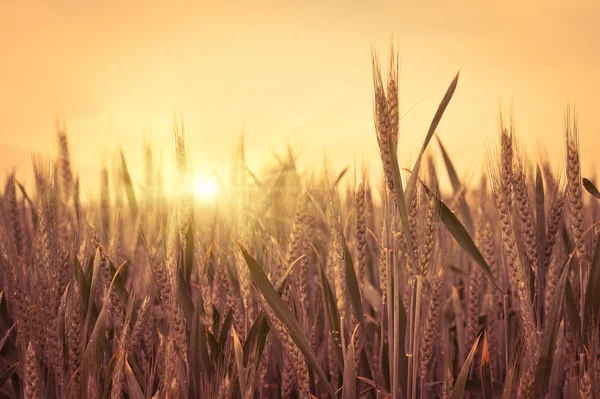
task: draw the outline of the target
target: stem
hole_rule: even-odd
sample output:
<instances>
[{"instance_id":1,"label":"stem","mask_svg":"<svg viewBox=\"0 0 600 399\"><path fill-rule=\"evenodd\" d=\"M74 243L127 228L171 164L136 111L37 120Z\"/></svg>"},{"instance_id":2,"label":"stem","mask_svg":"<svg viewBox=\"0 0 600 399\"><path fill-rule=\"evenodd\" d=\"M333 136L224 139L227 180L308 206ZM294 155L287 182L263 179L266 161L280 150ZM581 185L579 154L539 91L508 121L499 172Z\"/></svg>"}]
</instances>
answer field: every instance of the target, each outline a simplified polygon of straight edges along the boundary
<instances>
[{"instance_id":1,"label":"stem","mask_svg":"<svg viewBox=\"0 0 600 399\"><path fill-rule=\"evenodd\" d=\"M415 313L414 322L413 344L412 369L412 399L416 399L417 387L417 360L419 348L418 332L420 319L421 296L423 277L419 274L416 279L416 293L414 315Z\"/></svg>"},{"instance_id":2,"label":"stem","mask_svg":"<svg viewBox=\"0 0 600 399\"><path fill-rule=\"evenodd\" d=\"M414 320L414 311L415 295L416 285L411 282L408 286L411 290L408 320L408 338L405 344L406 347L405 350L407 354L408 362L407 385L407 398L412 398L412 366L414 358L413 348Z\"/></svg>"},{"instance_id":3,"label":"stem","mask_svg":"<svg viewBox=\"0 0 600 399\"><path fill-rule=\"evenodd\" d=\"M394 368L394 380L395 384L393 398L398 397L399 383L399 375L400 347L399 349L400 341L399 333L400 331L399 303L400 292L399 294L399 277L398 262L394 262L394 283L395 287L394 292L394 343L393 348Z\"/></svg>"},{"instance_id":4,"label":"stem","mask_svg":"<svg viewBox=\"0 0 600 399\"><path fill-rule=\"evenodd\" d=\"M382 374L383 372L383 360L384 338L384 325L383 323L385 315L385 310L382 310L382 316L381 314L382 319L381 323L380 334L379 339L380 337L379 348L379 358L378 356L379 361L378 368L380 373ZM380 395L378 389L377 397L381 396ZM386 303L386 308L390 308L389 307ZM389 320L387 322L389 325Z\"/></svg>"},{"instance_id":5,"label":"stem","mask_svg":"<svg viewBox=\"0 0 600 399\"><path fill-rule=\"evenodd\" d=\"M508 295L504 293L503 298L503 304L504 322L505 326L504 331L505 360L505 372L508 373L509 367L509 339L508 335L509 331L508 308Z\"/></svg>"},{"instance_id":6,"label":"stem","mask_svg":"<svg viewBox=\"0 0 600 399\"><path fill-rule=\"evenodd\" d=\"M580 319L581 323L580 327L580 331L584 331L584 319L583 315L584 309L585 294L586 290L585 290L584 267L583 256L578 257L579 262L579 268L580 290Z\"/></svg>"},{"instance_id":7,"label":"stem","mask_svg":"<svg viewBox=\"0 0 600 399\"><path fill-rule=\"evenodd\" d=\"M392 268L391 255L389 249L389 237L388 233L389 229L389 221L388 217L389 213L389 202L386 202L386 211L384 214L384 234L383 241L385 245L384 249L386 252L387 296L388 299L387 304L387 311L388 317L387 322L388 354L387 352L391 386L391 393L397 384L394 367L393 357L394 337L393 333L394 331L394 318L392 302L393 294L392 285L393 281L392 278L393 272Z\"/></svg>"},{"instance_id":8,"label":"stem","mask_svg":"<svg viewBox=\"0 0 600 399\"><path fill-rule=\"evenodd\" d=\"M347 350L345 342L345 330L344 326L345 322L345 318L344 317L340 317L340 336L342 348L342 356L344 363L344 365L347 360L346 357L346 350Z\"/></svg>"}]
</instances>

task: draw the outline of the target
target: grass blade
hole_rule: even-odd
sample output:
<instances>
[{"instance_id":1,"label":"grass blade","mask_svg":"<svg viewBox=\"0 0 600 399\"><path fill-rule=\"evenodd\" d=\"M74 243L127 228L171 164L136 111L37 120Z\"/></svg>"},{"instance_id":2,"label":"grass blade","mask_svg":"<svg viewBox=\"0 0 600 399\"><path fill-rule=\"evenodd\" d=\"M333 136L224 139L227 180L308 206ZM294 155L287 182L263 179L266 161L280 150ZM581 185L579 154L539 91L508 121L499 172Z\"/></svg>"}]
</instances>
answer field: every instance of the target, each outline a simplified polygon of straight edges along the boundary
<instances>
[{"instance_id":1,"label":"grass blade","mask_svg":"<svg viewBox=\"0 0 600 399\"><path fill-rule=\"evenodd\" d=\"M317 374L330 396L334 396L335 392L331 387L313 352L300 324L284 303L272 285L268 278L264 273L262 268L254 258L250 255L245 247L239 242L237 242L249 269L259 290L271 308L273 312L288 329L291 336L295 343L303 354L310 365Z\"/></svg>"},{"instance_id":2,"label":"grass blade","mask_svg":"<svg viewBox=\"0 0 600 399\"><path fill-rule=\"evenodd\" d=\"M546 224L545 207L545 197L543 180L539 164L536 168L535 195L536 213L536 243L538 264L537 264L540 287L539 292L544 292L546 270L544 269L545 259L545 252L544 248L545 244L546 229L545 224ZM539 308L543 309L543 305L542 295L540 295L540 301Z\"/></svg>"},{"instance_id":3,"label":"grass blade","mask_svg":"<svg viewBox=\"0 0 600 399\"><path fill-rule=\"evenodd\" d=\"M127 385L129 397L132 399L144 399L145 397L138 381L134 374L132 369L128 361L126 359L125 365L125 369Z\"/></svg>"},{"instance_id":4,"label":"grass blade","mask_svg":"<svg viewBox=\"0 0 600 399\"><path fill-rule=\"evenodd\" d=\"M393 179L395 195L394 195L399 212L400 217L403 230L405 234L409 255L412 258L413 264L417 264L414 258L414 254L411 234L410 233L407 204L403 187L397 158L391 136L388 136L388 142L389 152L391 159L391 170Z\"/></svg>"},{"instance_id":5,"label":"grass blade","mask_svg":"<svg viewBox=\"0 0 600 399\"><path fill-rule=\"evenodd\" d=\"M193 323L194 309L194 305L190 293L187 288L183 268L178 268L180 269L176 272L178 281L177 288L177 294L181 304L184 315L186 319L186 325L190 327Z\"/></svg>"},{"instance_id":6,"label":"grass blade","mask_svg":"<svg viewBox=\"0 0 600 399\"><path fill-rule=\"evenodd\" d=\"M458 290L456 287L452 287L452 302L454 309L455 319L455 323L457 335L456 339L458 346L458 358L461 359L465 358L465 352L466 352L464 340L461 338L465 336L464 329L464 320L462 312Z\"/></svg>"},{"instance_id":7,"label":"grass blade","mask_svg":"<svg viewBox=\"0 0 600 399\"><path fill-rule=\"evenodd\" d=\"M346 362L344 367L343 392L343 399L357 399L356 390L357 392L357 373L355 360L355 336L360 324L357 324L352 335L351 339L346 355Z\"/></svg>"},{"instance_id":8,"label":"grass blade","mask_svg":"<svg viewBox=\"0 0 600 399\"><path fill-rule=\"evenodd\" d=\"M439 197L432 193L425 183L422 180L421 183L428 194L435 196L439 209L439 215L440 219L454 239L471 257L475 262L484 272L490 281L499 291L503 293L502 289L497 284L489 266L476 246L468 232L464 226L454 214Z\"/></svg>"},{"instance_id":9,"label":"grass blade","mask_svg":"<svg viewBox=\"0 0 600 399\"><path fill-rule=\"evenodd\" d=\"M243 347L243 362L244 366L247 366L254 339L258 338L260 330L263 328L263 324L268 325L264 312L260 312L255 320L252 325L245 340Z\"/></svg>"},{"instance_id":10,"label":"grass blade","mask_svg":"<svg viewBox=\"0 0 600 399\"><path fill-rule=\"evenodd\" d=\"M339 173L334 183L334 187L337 187L349 169L349 167L346 167Z\"/></svg>"},{"instance_id":11,"label":"grass blade","mask_svg":"<svg viewBox=\"0 0 600 399\"><path fill-rule=\"evenodd\" d=\"M15 327L17 325L13 325L8 329L0 341L0 352L1 352L11 333Z\"/></svg>"},{"instance_id":12,"label":"grass blade","mask_svg":"<svg viewBox=\"0 0 600 399\"><path fill-rule=\"evenodd\" d=\"M265 345L267 336L270 331L270 327L264 312L261 312L253 324L247 337L244 343L243 354L244 358L243 361L244 367L248 367L250 356L253 346L253 342L256 338L257 341L258 349L255 353L261 355Z\"/></svg>"},{"instance_id":13,"label":"grass blade","mask_svg":"<svg viewBox=\"0 0 600 399\"><path fill-rule=\"evenodd\" d=\"M452 162L449 156L438 135L436 134L435 136L441 151L442 155L453 189L454 195L457 195L460 191L462 186ZM466 227L468 231L472 232L474 224L472 218L467 201L461 201L459 207L459 212L462 216L464 220Z\"/></svg>"},{"instance_id":14,"label":"grass blade","mask_svg":"<svg viewBox=\"0 0 600 399\"><path fill-rule=\"evenodd\" d=\"M243 360L243 350L238 335L232 326L232 332L233 336L234 346L235 361L238 373L238 379L240 386L240 391L243 398L246 393L246 371L244 367Z\"/></svg>"},{"instance_id":15,"label":"grass blade","mask_svg":"<svg viewBox=\"0 0 600 399\"><path fill-rule=\"evenodd\" d=\"M7 381L11 378L13 374L16 370L19 365L19 363L15 363L3 373L0 376L0 388L2 388Z\"/></svg>"},{"instance_id":16,"label":"grass blade","mask_svg":"<svg viewBox=\"0 0 600 399\"><path fill-rule=\"evenodd\" d=\"M122 166L123 180L131 212L134 219L134 221L137 216L138 212L138 207L132 182L127 166L124 155L122 148L120 151Z\"/></svg>"},{"instance_id":17,"label":"grass blade","mask_svg":"<svg viewBox=\"0 0 600 399\"><path fill-rule=\"evenodd\" d=\"M447 152L438 135L436 133L435 137L437 141L440 148L446 169L455 195L459 192L461 188L461 184L458 175L450 158Z\"/></svg>"},{"instance_id":18,"label":"grass blade","mask_svg":"<svg viewBox=\"0 0 600 399\"><path fill-rule=\"evenodd\" d=\"M454 399L462 399L469 372L471 364L478 346L479 341L482 335L480 334L473 345L470 352L465 361L458 376L455 384L453 390L453 395Z\"/></svg>"},{"instance_id":19,"label":"grass blade","mask_svg":"<svg viewBox=\"0 0 600 399\"><path fill-rule=\"evenodd\" d=\"M415 193L417 180L419 172L421 160L424 153L432 137L435 132L444 113L452 97L457 86L460 71L459 71L448 88L441 102L431 123L426 137L412 171L413 171L408 181L406 190L407 194L406 200L409 203Z\"/></svg>"},{"instance_id":20,"label":"grass blade","mask_svg":"<svg viewBox=\"0 0 600 399\"><path fill-rule=\"evenodd\" d=\"M377 314L381 314L382 310L382 299L378 289L366 279L363 284L363 293L364 297L367 302L373 309Z\"/></svg>"},{"instance_id":21,"label":"grass blade","mask_svg":"<svg viewBox=\"0 0 600 399\"><path fill-rule=\"evenodd\" d=\"M598 323L598 316L600 309L600 239L596 243L596 244L590 270L589 274L587 287L585 295L584 307L583 312L584 330L583 332L585 336L589 336L589 334Z\"/></svg>"},{"instance_id":22,"label":"grass blade","mask_svg":"<svg viewBox=\"0 0 600 399\"><path fill-rule=\"evenodd\" d=\"M348 294L350 298L352 306L354 309L360 323L364 325L364 317L361 297L360 290L354 267L352 258L349 250L344 239L345 263L345 274Z\"/></svg>"},{"instance_id":23,"label":"grass blade","mask_svg":"<svg viewBox=\"0 0 600 399\"><path fill-rule=\"evenodd\" d=\"M552 371L548 393L549 393L549 399L559 399L561 395L562 389L562 385L564 380L565 360L564 351L555 351L554 358L554 365ZM565 335L564 320L561 320L558 333L556 347L560 348L564 346L565 339Z\"/></svg>"},{"instance_id":24,"label":"grass blade","mask_svg":"<svg viewBox=\"0 0 600 399\"><path fill-rule=\"evenodd\" d=\"M344 363L340 335L340 327L339 323L340 319L334 295L328 280L322 263L319 257L319 271L320 283L322 294L324 311L330 332L333 336L333 344L335 356L340 370L344 370ZM318 257L318 252L313 248Z\"/></svg>"},{"instance_id":25,"label":"grass blade","mask_svg":"<svg viewBox=\"0 0 600 399\"><path fill-rule=\"evenodd\" d=\"M590 180L586 178L583 178L583 185L587 192L596 198L600 199L600 192Z\"/></svg>"},{"instance_id":26,"label":"grass blade","mask_svg":"<svg viewBox=\"0 0 600 399\"><path fill-rule=\"evenodd\" d=\"M571 263L576 253L575 249L573 249L565 263L559 280L555 288L550 307L550 311L546 318L539 355L535 378L535 383L534 388L537 396L542 397L546 392L549 384L553 366L554 353L556 345L556 339L559 327L562 304ZM583 233L581 240L583 240L587 235L596 225L600 224L600 222L596 222ZM579 243L573 247L577 248Z\"/></svg>"},{"instance_id":27,"label":"grass blade","mask_svg":"<svg viewBox=\"0 0 600 399\"><path fill-rule=\"evenodd\" d=\"M226 345L230 329L231 329L233 313L232 309L229 309L229 310L225 318L219 334L219 341L218 341L222 351L223 349L224 351Z\"/></svg>"},{"instance_id":28,"label":"grass blade","mask_svg":"<svg viewBox=\"0 0 600 399\"><path fill-rule=\"evenodd\" d=\"M481 384L483 395L485 399L493 399L493 392L491 372L489 353L488 346L487 334L484 332L483 348L481 357L480 368L481 380Z\"/></svg>"},{"instance_id":29,"label":"grass blade","mask_svg":"<svg viewBox=\"0 0 600 399\"><path fill-rule=\"evenodd\" d=\"M554 292L551 302L550 311L546 318L546 323L544 328L536 372L535 381L535 391L538 396L543 396L547 389L552 371L554 352L559 325L563 299L567 278L575 251L573 251L566 262Z\"/></svg>"},{"instance_id":30,"label":"grass blade","mask_svg":"<svg viewBox=\"0 0 600 399\"><path fill-rule=\"evenodd\" d=\"M568 277L565 284L565 300L567 317L569 324L569 326L575 338L575 342L579 342L581 331L581 321L577 304L574 298L574 294Z\"/></svg>"}]
</instances>

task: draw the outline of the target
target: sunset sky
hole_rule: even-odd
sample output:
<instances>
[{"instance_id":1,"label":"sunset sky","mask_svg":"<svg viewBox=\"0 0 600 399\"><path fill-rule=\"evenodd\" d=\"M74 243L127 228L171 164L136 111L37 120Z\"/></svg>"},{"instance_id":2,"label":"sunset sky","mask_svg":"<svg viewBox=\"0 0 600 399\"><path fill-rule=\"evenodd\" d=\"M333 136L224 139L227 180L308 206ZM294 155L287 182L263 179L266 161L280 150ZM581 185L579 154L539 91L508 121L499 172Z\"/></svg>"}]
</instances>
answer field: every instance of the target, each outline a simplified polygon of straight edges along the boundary
<instances>
[{"instance_id":1,"label":"sunset sky","mask_svg":"<svg viewBox=\"0 0 600 399\"><path fill-rule=\"evenodd\" d=\"M197 173L226 172L234 140L245 131L249 166L256 169L272 159L271 150L283 152L288 141L301 153L300 164L320 166L325 152L333 159L338 169L363 159L376 171L380 170L373 123L373 98L370 47L373 43L385 61L392 35L401 52L400 91L401 113L415 107L401 122L399 162L404 166L414 160L439 102L455 74L461 69L459 84L438 131L462 176L485 159L485 147L496 135L499 104L514 107L517 132L535 158L538 144L544 144L557 166L563 153L563 116L568 102L578 105L584 173L590 174L592 162L600 145L600 44L600 3L596 0L557 1L553 0L484 2L475 0L365 1L349 0L289 2L271 0L206 2L200 1L118 0L0 0L0 177L16 164L18 174L31 181L30 155L32 151L56 152L55 118L58 112L66 116L73 161L83 176L92 176L90 191L97 187L98 168L121 146L125 150L135 178L141 176L144 133L170 158L173 149L171 127L174 110L183 113Z\"/></svg>"}]
</instances>

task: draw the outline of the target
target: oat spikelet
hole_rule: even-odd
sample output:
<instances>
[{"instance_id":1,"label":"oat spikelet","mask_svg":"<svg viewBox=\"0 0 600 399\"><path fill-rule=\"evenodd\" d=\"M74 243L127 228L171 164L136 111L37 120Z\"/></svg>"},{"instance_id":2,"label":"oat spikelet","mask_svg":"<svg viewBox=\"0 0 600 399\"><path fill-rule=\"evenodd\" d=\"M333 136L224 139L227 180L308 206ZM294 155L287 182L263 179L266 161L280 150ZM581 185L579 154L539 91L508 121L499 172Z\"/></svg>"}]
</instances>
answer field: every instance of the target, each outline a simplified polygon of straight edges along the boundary
<instances>
[{"instance_id":1,"label":"oat spikelet","mask_svg":"<svg viewBox=\"0 0 600 399\"><path fill-rule=\"evenodd\" d=\"M73 190L73 176L71 168L70 157L69 152L67 135L65 130L59 129L58 133L59 145L59 153L61 185L61 192L63 201L68 204L70 201Z\"/></svg>"},{"instance_id":2,"label":"oat spikelet","mask_svg":"<svg viewBox=\"0 0 600 399\"><path fill-rule=\"evenodd\" d=\"M288 248L286 256L286 262L283 269L286 269L294 263L299 257L303 255L304 231L304 223L306 215L306 209L308 197L306 195L302 195L298 198L294 220L288 242ZM291 273L294 275L297 273Z\"/></svg>"},{"instance_id":3,"label":"oat spikelet","mask_svg":"<svg viewBox=\"0 0 600 399\"><path fill-rule=\"evenodd\" d=\"M490 295L488 311L488 326L487 330L489 334L489 349L492 356L491 360L492 364L492 370L498 370L498 367L493 367L496 360L498 360L499 346L499 331L496 327L500 321L500 309L502 308L503 298L502 293L497 290L494 286L488 283L488 292ZM487 217L483 222L483 227L481 231L481 241L482 255L488 264L497 282L502 281L501 276L498 270L496 255L496 248L494 240L494 234L491 223Z\"/></svg>"},{"instance_id":4,"label":"oat spikelet","mask_svg":"<svg viewBox=\"0 0 600 399\"><path fill-rule=\"evenodd\" d=\"M171 287L170 278L166 268L166 263L164 260L164 255L162 256L156 248L152 247L147 249L148 262L150 266L158 291L161 301L166 302L170 302L171 292Z\"/></svg>"},{"instance_id":5,"label":"oat spikelet","mask_svg":"<svg viewBox=\"0 0 600 399\"><path fill-rule=\"evenodd\" d=\"M33 158L34 172L39 199L39 226L37 237L39 247L37 259L39 267L36 269L39 277L38 284L42 285L43 301L40 301L41 315L44 321L44 336L39 338L45 340L48 346L47 353L55 373L59 391L63 391L64 382L63 339L59 336L58 321L58 310L61 298L59 291L59 279L54 277L58 267L58 258L56 249L58 248L58 226L56 218L57 198L57 187L56 183L57 171L56 166L53 162L48 163L34 156Z\"/></svg>"},{"instance_id":6,"label":"oat spikelet","mask_svg":"<svg viewBox=\"0 0 600 399\"><path fill-rule=\"evenodd\" d=\"M151 208L153 208L154 204L155 185L154 182L154 167L152 147L150 140L144 140L144 152L145 192L149 202Z\"/></svg>"},{"instance_id":7,"label":"oat spikelet","mask_svg":"<svg viewBox=\"0 0 600 399\"><path fill-rule=\"evenodd\" d=\"M581 186L581 178L579 154L578 128L576 118L571 127L571 119L569 114L567 114L566 127L565 133L566 137L567 163L567 186L573 235L575 243L580 240L583 234L583 224L584 220L583 213L583 206Z\"/></svg>"},{"instance_id":8,"label":"oat spikelet","mask_svg":"<svg viewBox=\"0 0 600 399\"><path fill-rule=\"evenodd\" d=\"M393 44L390 49L387 94L386 98L387 100L387 105L386 109L388 114L389 132L391 136L394 150L396 150L398 145L399 131L399 111L398 88L398 64L397 55L394 50Z\"/></svg>"},{"instance_id":9,"label":"oat spikelet","mask_svg":"<svg viewBox=\"0 0 600 399\"><path fill-rule=\"evenodd\" d=\"M579 388L581 399L593 399L592 384L588 371L586 370L580 380L580 386Z\"/></svg>"},{"instance_id":10,"label":"oat spikelet","mask_svg":"<svg viewBox=\"0 0 600 399\"><path fill-rule=\"evenodd\" d=\"M158 290L161 301L170 323L169 327L172 328L175 335L175 345L177 350L182 357L184 361L187 361L187 354L184 322L179 303L174 294L174 285L173 285L168 264L174 261L172 253L168 258L154 248L149 248L147 251L148 259ZM172 252L172 248L168 251ZM172 247L171 242L169 247Z\"/></svg>"},{"instance_id":11,"label":"oat spikelet","mask_svg":"<svg viewBox=\"0 0 600 399\"><path fill-rule=\"evenodd\" d=\"M385 226L382 221L381 231L379 240L380 240L378 264L380 283L380 289L382 301L382 305L385 305L387 302L387 250L386 245L384 241L384 233Z\"/></svg>"},{"instance_id":12,"label":"oat spikelet","mask_svg":"<svg viewBox=\"0 0 600 399\"><path fill-rule=\"evenodd\" d=\"M185 237L189 227L192 222L192 212L193 197L191 177L188 168L188 152L185 129L182 116L179 122L175 116L173 119L173 129L175 144L175 154L177 173L175 184L175 188L178 195L176 207L177 220L177 224L179 235L179 239L185 249L186 242Z\"/></svg>"},{"instance_id":13,"label":"oat spikelet","mask_svg":"<svg viewBox=\"0 0 600 399\"><path fill-rule=\"evenodd\" d=\"M29 343L26 350L25 363L25 384L24 399L35 399L39 398L39 389L40 379L37 361L35 352L31 343Z\"/></svg>"},{"instance_id":14,"label":"oat spikelet","mask_svg":"<svg viewBox=\"0 0 600 399\"><path fill-rule=\"evenodd\" d=\"M517 398L521 399L532 399L535 397L534 388L534 371L532 366L528 366L523 374L522 373L518 383Z\"/></svg>"},{"instance_id":15,"label":"oat spikelet","mask_svg":"<svg viewBox=\"0 0 600 399\"><path fill-rule=\"evenodd\" d=\"M311 273L310 267L313 261L313 250L311 246L311 242L315 229L315 218L308 214L306 214L304 220L302 232L302 253L303 257L299 260L298 269L298 278L299 300L302 307L304 320L308 322L308 312L310 304L310 289L311 283L310 279Z\"/></svg>"},{"instance_id":16,"label":"oat spikelet","mask_svg":"<svg viewBox=\"0 0 600 399\"><path fill-rule=\"evenodd\" d=\"M100 209L102 224L102 236L105 237L109 234L110 230L110 202L109 183L108 170L104 166L101 171L100 204Z\"/></svg>"},{"instance_id":17,"label":"oat spikelet","mask_svg":"<svg viewBox=\"0 0 600 399\"><path fill-rule=\"evenodd\" d=\"M559 250L555 250L552 254L551 258L546 262L550 262L547 267L545 294L545 310L546 314L548 314L557 283L558 283L560 276L562 272L562 268L566 256L562 248ZM562 237L558 236L558 242L562 243ZM557 247L562 247L562 245L558 245Z\"/></svg>"},{"instance_id":18,"label":"oat spikelet","mask_svg":"<svg viewBox=\"0 0 600 399\"><path fill-rule=\"evenodd\" d=\"M12 230L12 236L15 244L17 255L24 255L24 244L22 239L23 235L23 228L17 200L15 178L13 173L9 178L4 196L5 201L7 201L8 211L8 216Z\"/></svg>"},{"instance_id":19,"label":"oat spikelet","mask_svg":"<svg viewBox=\"0 0 600 399\"><path fill-rule=\"evenodd\" d=\"M579 151L579 138L577 116L572 117L568 111L565 120L565 129L567 160L567 188L571 226L571 230L574 243L578 243L582 239L584 228L584 214L582 194L581 169ZM576 249L580 272L579 287L581 291L585 285L585 278L590 266L585 240L584 239Z\"/></svg>"},{"instance_id":20,"label":"oat spikelet","mask_svg":"<svg viewBox=\"0 0 600 399\"><path fill-rule=\"evenodd\" d=\"M358 271L358 279L361 286L365 279L367 267L367 238L366 233L365 210L365 191L362 183L360 183L356 189L355 198L355 215L356 213L355 226L356 252L357 253L356 260Z\"/></svg>"},{"instance_id":21,"label":"oat spikelet","mask_svg":"<svg viewBox=\"0 0 600 399\"><path fill-rule=\"evenodd\" d=\"M501 162L500 181L505 198L507 208L510 209L512 205L513 187L513 181L514 181L512 173L513 159L513 145L512 124L511 120L510 130L506 129L501 118L501 133L500 131L501 139L501 151L500 158Z\"/></svg>"},{"instance_id":22,"label":"oat spikelet","mask_svg":"<svg viewBox=\"0 0 600 399\"><path fill-rule=\"evenodd\" d=\"M281 398L291 398L293 393L296 381L295 380L295 372L293 367L289 359L285 356L283 363L283 369L281 375Z\"/></svg>"},{"instance_id":23,"label":"oat spikelet","mask_svg":"<svg viewBox=\"0 0 600 399\"><path fill-rule=\"evenodd\" d=\"M110 261L106 254L104 248L98 247L96 252L95 263L95 267L98 267L101 273L103 279L105 291L105 295L107 295L109 300L109 312L111 316L119 325L123 322L123 318L125 313L125 309L121 299L116 291L112 287L113 277L110 268Z\"/></svg>"},{"instance_id":24,"label":"oat spikelet","mask_svg":"<svg viewBox=\"0 0 600 399\"><path fill-rule=\"evenodd\" d=\"M472 347L478 334L479 328L479 316L481 311L482 299L482 295L484 292L484 286L483 273L481 269L478 265L472 263L469 279L468 292L468 302L467 337L467 347ZM479 247L483 248L484 234L484 226L483 215L481 215L480 220L477 224L475 241Z\"/></svg>"},{"instance_id":25,"label":"oat spikelet","mask_svg":"<svg viewBox=\"0 0 600 399\"><path fill-rule=\"evenodd\" d=\"M329 204L330 208L334 255L334 272L336 296L338 310L341 321L346 320L346 291L345 256L344 250L345 244L341 220L337 206L333 204L333 199L330 197Z\"/></svg>"},{"instance_id":26,"label":"oat spikelet","mask_svg":"<svg viewBox=\"0 0 600 399\"><path fill-rule=\"evenodd\" d=\"M226 307L232 310L232 317L234 326L236 330L240 335L240 339L244 339L243 331L242 327L244 326L243 316L238 304L238 299L235 297L231 288L231 283L228 277L227 278L226 265L221 263L220 259L217 265L217 269L218 275L221 280L222 286L225 292Z\"/></svg>"},{"instance_id":27,"label":"oat spikelet","mask_svg":"<svg viewBox=\"0 0 600 399\"><path fill-rule=\"evenodd\" d=\"M267 336L260 363L258 371L256 375L258 376L258 383L260 384L259 389L260 394L259 397L264 397L264 391L266 383L266 379L271 353L272 341L271 337Z\"/></svg>"},{"instance_id":28,"label":"oat spikelet","mask_svg":"<svg viewBox=\"0 0 600 399\"><path fill-rule=\"evenodd\" d=\"M533 211L527 185L527 180L524 168L523 160L521 154L517 153L514 159L513 172L513 178L514 196L518 219L522 238L524 243L525 253L533 272L537 277L537 252L536 237L533 216Z\"/></svg>"},{"instance_id":29,"label":"oat spikelet","mask_svg":"<svg viewBox=\"0 0 600 399\"><path fill-rule=\"evenodd\" d=\"M82 300L79 288L77 283L73 283L68 287L66 309L66 334L68 353L68 372L67 377L73 382L69 392L79 395L81 374L78 370L80 368L83 349L83 344L82 337L84 320L81 306Z\"/></svg>"},{"instance_id":30,"label":"oat spikelet","mask_svg":"<svg viewBox=\"0 0 600 399\"><path fill-rule=\"evenodd\" d=\"M339 341L339 334L333 333L333 331L329 333L329 337L327 341L327 350L328 368L330 379L330 383L333 388L336 389L339 387L339 370L337 361L335 353L334 354L335 349L336 341Z\"/></svg>"},{"instance_id":31,"label":"oat spikelet","mask_svg":"<svg viewBox=\"0 0 600 399\"><path fill-rule=\"evenodd\" d=\"M391 160L388 142L388 138L391 134L391 124L389 118L388 103L383 82L378 57L373 49L372 54L373 81L375 94L375 103L374 116L377 139L385 177L388 189L393 192L394 190L394 184L391 169Z\"/></svg>"},{"instance_id":32,"label":"oat spikelet","mask_svg":"<svg viewBox=\"0 0 600 399\"><path fill-rule=\"evenodd\" d=\"M213 320L213 305L211 292L212 288L209 281L208 273L206 270L200 273L200 293L202 297L203 306L206 316L208 320Z\"/></svg>"},{"instance_id":33,"label":"oat spikelet","mask_svg":"<svg viewBox=\"0 0 600 399\"><path fill-rule=\"evenodd\" d=\"M437 201L434 195L429 195L428 200L427 213L423 230L424 232L422 239L420 255L420 271L425 272L429 267L437 235L437 228L439 219L438 214Z\"/></svg>"},{"instance_id":34,"label":"oat spikelet","mask_svg":"<svg viewBox=\"0 0 600 399\"><path fill-rule=\"evenodd\" d=\"M408 205L408 215L409 229L411 236L412 244L413 248L412 248L415 253L415 259L419 260L418 259L418 249L420 241L420 236L418 215L419 195L419 190L416 190L414 195L411 197L411 201ZM410 256L407 257L410 258Z\"/></svg>"},{"instance_id":35,"label":"oat spikelet","mask_svg":"<svg viewBox=\"0 0 600 399\"><path fill-rule=\"evenodd\" d=\"M231 385L231 380L229 379L227 375L222 380L221 385L220 383L219 388L217 396L218 399L227 399L231 397L230 391Z\"/></svg>"},{"instance_id":36,"label":"oat spikelet","mask_svg":"<svg viewBox=\"0 0 600 399\"><path fill-rule=\"evenodd\" d=\"M131 336L131 340L129 346L131 353L135 353L139 351L142 343L144 330L148 327L150 301L150 297L146 297L143 302L138 312L138 315Z\"/></svg>"},{"instance_id":37,"label":"oat spikelet","mask_svg":"<svg viewBox=\"0 0 600 399\"><path fill-rule=\"evenodd\" d=\"M550 264L554 248L559 235L560 228L562 224L562 220L565 201L565 196L563 192L560 192L553 202L548 219L545 241L545 268L547 269Z\"/></svg>"},{"instance_id":38,"label":"oat spikelet","mask_svg":"<svg viewBox=\"0 0 600 399\"><path fill-rule=\"evenodd\" d=\"M442 399L449 399L453 398L453 385L454 383L452 373L449 367L448 366L445 370L444 374L442 390Z\"/></svg>"},{"instance_id":39,"label":"oat spikelet","mask_svg":"<svg viewBox=\"0 0 600 399\"><path fill-rule=\"evenodd\" d=\"M530 360L535 362L537 347L537 332L535 326L534 312L529 287L529 275L522 265L517 248L516 239L513 226L512 215L507 203L507 195L504 190L505 187L501 186L500 179L493 165L493 161L489 163L490 179L492 183L492 191L499 219L502 235L502 245L508 271L510 285L514 291L519 302L519 312L520 320L523 326L523 335L527 338L526 342Z\"/></svg>"},{"instance_id":40,"label":"oat spikelet","mask_svg":"<svg viewBox=\"0 0 600 399\"><path fill-rule=\"evenodd\" d=\"M263 298L263 307L266 313L271 327L276 334L285 351L289 361L293 367L296 378L296 382L298 387L298 397L304 399L310 398L309 381L308 369L304 358L300 350L294 342L289 332L285 326L277 317Z\"/></svg>"},{"instance_id":41,"label":"oat spikelet","mask_svg":"<svg viewBox=\"0 0 600 399\"><path fill-rule=\"evenodd\" d=\"M440 328L440 316L442 308L442 302L444 270L440 268L432 284L431 292L425 324L424 330L422 332L420 347L420 374L422 382L426 379L429 368L432 363L436 342L439 335Z\"/></svg>"}]
</instances>

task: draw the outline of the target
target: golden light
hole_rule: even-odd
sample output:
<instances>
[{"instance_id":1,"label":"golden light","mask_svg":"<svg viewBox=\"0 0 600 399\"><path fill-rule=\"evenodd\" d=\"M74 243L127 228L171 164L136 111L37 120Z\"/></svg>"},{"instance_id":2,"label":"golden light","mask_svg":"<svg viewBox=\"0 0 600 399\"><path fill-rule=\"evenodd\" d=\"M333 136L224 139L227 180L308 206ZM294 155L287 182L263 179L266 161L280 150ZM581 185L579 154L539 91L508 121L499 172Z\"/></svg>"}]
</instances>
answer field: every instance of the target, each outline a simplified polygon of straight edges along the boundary
<instances>
[{"instance_id":1,"label":"golden light","mask_svg":"<svg viewBox=\"0 0 600 399\"><path fill-rule=\"evenodd\" d=\"M214 176L198 176L194 178L194 196L196 200L207 203L214 201L219 191L219 183Z\"/></svg>"}]
</instances>

